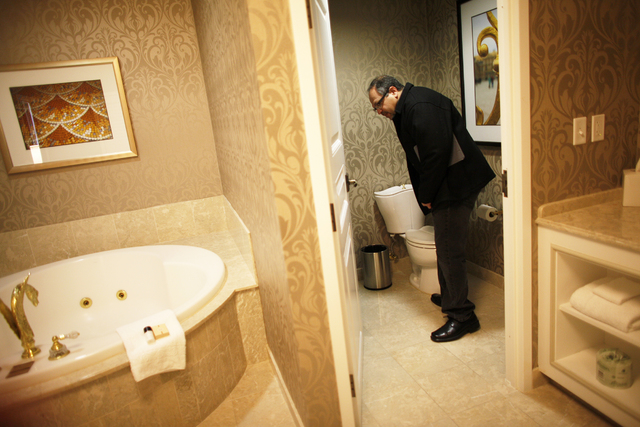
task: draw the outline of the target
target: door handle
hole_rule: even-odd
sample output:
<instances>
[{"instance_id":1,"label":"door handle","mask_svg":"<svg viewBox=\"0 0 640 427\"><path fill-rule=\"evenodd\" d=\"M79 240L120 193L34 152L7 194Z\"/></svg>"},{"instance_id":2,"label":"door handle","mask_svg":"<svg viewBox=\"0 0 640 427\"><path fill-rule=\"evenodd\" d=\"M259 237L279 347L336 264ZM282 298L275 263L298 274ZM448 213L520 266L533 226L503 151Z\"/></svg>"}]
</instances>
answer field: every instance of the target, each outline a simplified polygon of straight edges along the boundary
<instances>
[{"instance_id":1,"label":"door handle","mask_svg":"<svg viewBox=\"0 0 640 427\"><path fill-rule=\"evenodd\" d=\"M350 187L352 184L354 188L358 186L358 184L356 180L349 179L349 175L347 173L345 176L346 184L346 188L348 193L350 191Z\"/></svg>"}]
</instances>

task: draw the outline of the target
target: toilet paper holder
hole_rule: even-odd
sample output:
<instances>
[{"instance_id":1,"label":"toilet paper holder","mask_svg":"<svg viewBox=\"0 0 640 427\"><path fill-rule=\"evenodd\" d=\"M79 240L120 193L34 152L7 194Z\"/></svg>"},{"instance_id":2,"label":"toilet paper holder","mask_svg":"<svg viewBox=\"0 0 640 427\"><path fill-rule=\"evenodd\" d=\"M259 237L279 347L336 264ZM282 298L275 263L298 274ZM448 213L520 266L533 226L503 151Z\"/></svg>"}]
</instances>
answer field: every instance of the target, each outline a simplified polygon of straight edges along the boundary
<instances>
[{"instance_id":1,"label":"toilet paper holder","mask_svg":"<svg viewBox=\"0 0 640 427\"><path fill-rule=\"evenodd\" d=\"M503 214L503 210L499 210L494 207L485 204L481 204L477 209L477 214L479 218L489 221L495 221L499 215Z\"/></svg>"}]
</instances>

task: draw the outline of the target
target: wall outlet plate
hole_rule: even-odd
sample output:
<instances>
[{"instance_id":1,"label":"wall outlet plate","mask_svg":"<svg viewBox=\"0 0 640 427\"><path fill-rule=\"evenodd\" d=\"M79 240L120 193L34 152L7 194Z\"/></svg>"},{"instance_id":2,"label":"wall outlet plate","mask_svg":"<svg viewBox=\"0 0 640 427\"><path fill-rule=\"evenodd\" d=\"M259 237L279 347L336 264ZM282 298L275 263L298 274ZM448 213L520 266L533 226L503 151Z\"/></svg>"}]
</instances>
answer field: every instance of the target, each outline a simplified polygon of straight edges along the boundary
<instances>
[{"instance_id":1,"label":"wall outlet plate","mask_svg":"<svg viewBox=\"0 0 640 427\"><path fill-rule=\"evenodd\" d=\"M592 116L592 125L591 129L592 139L591 137L592 142L600 141L604 140L605 130L605 114L601 114Z\"/></svg>"},{"instance_id":2,"label":"wall outlet plate","mask_svg":"<svg viewBox=\"0 0 640 427\"><path fill-rule=\"evenodd\" d=\"M640 172L636 172L635 169L630 169L628 170L623 170L623 206L633 206L637 207L640 206Z\"/></svg>"},{"instance_id":3,"label":"wall outlet plate","mask_svg":"<svg viewBox=\"0 0 640 427\"><path fill-rule=\"evenodd\" d=\"M573 118L573 145L578 145L585 144L587 141L586 133L587 134L587 117L581 117L579 118Z\"/></svg>"}]
</instances>

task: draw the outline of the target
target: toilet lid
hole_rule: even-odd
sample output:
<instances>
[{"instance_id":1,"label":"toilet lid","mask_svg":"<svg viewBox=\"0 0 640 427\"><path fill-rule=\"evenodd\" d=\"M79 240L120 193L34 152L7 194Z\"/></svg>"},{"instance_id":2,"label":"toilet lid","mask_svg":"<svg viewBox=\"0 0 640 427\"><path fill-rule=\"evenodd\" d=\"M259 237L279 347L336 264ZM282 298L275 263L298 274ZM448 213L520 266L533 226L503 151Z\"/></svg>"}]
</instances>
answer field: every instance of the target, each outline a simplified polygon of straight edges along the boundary
<instances>
[{"instance_id":1,"label":"toilet lid","mask_svg":"<svg viewBox=\"0 0 640 427\"><path fill-rule=\"evenodd\" d=\"M435 247L435 238L433 226L425 226L417 230L407 230L405 234L405 238L407 242L419 245L427 245Z\"/></svg>"},{"instance_id":2,"label":"toilet lid","mask_svg":"<svg viewBox=\"0 0 640 427\"><path fill-rule=\"evenodd\" d=\"M393 196L399 193L401 193L407 191L413 191L412 189L412 185L410 184L404 184L401 186L394 186L381 191L374 192L374 195L380 197L384 197Z\"/></svg>"}]
</instances>

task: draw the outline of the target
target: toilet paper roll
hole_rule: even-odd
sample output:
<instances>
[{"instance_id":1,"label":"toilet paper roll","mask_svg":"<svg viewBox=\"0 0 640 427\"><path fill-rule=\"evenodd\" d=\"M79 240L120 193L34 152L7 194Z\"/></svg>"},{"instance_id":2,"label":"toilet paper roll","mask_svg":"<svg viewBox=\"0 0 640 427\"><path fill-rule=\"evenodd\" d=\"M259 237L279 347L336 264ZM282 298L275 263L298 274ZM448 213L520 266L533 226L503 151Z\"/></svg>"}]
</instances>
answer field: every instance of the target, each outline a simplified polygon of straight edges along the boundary
<instances>
[{"instance_id":1,"label":"toilet paper roll","mask_svg":"<svg viewBox=\"0 0 640 427\"><path fill-rule=\"evenodd\" d=\"M477 212L478 217L480 218L491 222L496 220L498 215L498 211L496 208L483 204L478 207Z\"/></svg>"},{"instance_id":2,"label":"toilet paper roll","mask_svg":"<svg viewBox=\"0 0 640 427\"><path fill-rule=\"evenodd\" d=\"M596 358L596 377L599 382L609 387L622 389L629 388L633 384L632 373L632 362L629 356L615 348L606 348L598 351Z\"/></svg>"}]
</instances>

